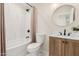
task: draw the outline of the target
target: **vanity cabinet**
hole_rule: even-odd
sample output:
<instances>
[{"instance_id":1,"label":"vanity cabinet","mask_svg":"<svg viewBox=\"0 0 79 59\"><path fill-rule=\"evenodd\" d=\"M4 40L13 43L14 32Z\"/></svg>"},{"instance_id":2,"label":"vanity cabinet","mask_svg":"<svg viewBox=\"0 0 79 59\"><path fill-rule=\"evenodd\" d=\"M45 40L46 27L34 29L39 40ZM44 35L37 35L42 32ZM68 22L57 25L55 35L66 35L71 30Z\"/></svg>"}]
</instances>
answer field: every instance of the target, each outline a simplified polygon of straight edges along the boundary
<instances>
[{"instance_id":1,"label":"vanity cabinet","mask_svg":"<svg viewBox=\"0 0 79 59\"><path fill-rule=\"evenodd\" d=\"M49 56L79 56L79 40L65 39L65 38L51 37L50 35L49 40Z\"/></svg>"}]
</instances>

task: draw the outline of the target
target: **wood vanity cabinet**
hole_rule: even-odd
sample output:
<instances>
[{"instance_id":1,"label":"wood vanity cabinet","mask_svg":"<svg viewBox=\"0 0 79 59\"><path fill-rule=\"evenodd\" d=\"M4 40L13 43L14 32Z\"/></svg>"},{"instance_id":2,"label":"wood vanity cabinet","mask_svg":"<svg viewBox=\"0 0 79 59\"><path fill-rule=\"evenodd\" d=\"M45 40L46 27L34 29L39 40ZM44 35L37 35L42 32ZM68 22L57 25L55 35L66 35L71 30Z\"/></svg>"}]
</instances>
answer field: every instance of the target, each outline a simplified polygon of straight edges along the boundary
<instances>
[{"instance_id":1,"label":"wood vanity cabinet","mask_svg":"<svg viewBox=\"0 0 79 59\"><path fill-rule=\"evenodd\" d=\"M50 35L49 40L49 56L79 56L79 40L65 39L65 38L51 37Z\"/></svg>"}]
</instances>

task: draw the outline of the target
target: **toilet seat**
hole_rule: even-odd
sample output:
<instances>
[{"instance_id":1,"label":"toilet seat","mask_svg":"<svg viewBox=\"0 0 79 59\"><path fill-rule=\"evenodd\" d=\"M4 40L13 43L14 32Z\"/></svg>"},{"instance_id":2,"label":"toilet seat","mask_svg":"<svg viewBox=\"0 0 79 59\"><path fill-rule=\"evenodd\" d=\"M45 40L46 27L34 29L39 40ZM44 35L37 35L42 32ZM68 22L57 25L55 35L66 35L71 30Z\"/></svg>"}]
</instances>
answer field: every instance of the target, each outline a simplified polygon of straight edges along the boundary
<instances>
[{"instance_id":1,"label":"toilet seat","mask_svg":"<svg viewBox=\"0 0 79 59\"><path fill-rule=\"evenodd\" d=\"M32 49L36 48L40 46L40 43L32 43L28 45L27 48L28 49Z\"/></svg>"}]
</instances>

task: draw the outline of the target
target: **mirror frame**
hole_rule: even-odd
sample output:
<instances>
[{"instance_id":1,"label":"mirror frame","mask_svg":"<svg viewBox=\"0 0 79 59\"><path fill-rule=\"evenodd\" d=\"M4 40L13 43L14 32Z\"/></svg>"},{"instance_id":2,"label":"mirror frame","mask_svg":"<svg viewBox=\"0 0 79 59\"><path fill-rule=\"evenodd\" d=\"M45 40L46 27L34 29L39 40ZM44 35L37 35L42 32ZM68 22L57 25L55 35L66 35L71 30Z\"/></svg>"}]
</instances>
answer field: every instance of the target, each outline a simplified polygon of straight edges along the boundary
<instances>
[{"instance_id":1,"label":"mirror frame","mask_svg":"<svg viewBox=\"0 0 79 59\"><path fill-rule=\"evenodd\" d=\"M52 19L53 19L53 22L56 26L65 27L72 24L75 20L75 12L76 8L72 5L61 5L57 7L54 11L52 16L55 14L55 12L64 6L68 6L74 8L73 15L73 22L64 26L63 25L61 26L57 24L56 23L54 19L53 18L53 16Z\"/></svg>"}]
</instances>

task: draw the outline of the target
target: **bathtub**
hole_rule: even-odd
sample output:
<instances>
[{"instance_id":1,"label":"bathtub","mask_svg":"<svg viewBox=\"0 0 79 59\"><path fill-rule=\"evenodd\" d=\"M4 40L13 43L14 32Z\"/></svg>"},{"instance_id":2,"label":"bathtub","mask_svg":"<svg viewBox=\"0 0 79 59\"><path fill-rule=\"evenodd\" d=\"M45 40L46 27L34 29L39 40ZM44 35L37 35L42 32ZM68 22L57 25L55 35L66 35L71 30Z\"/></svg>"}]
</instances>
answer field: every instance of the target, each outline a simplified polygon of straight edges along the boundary
<instances>
[{"instance_id":1,"label":"bathtub","mask_svg":"<svg viewBox=\"0 0 79 59\"><path fill-rule=\"evenodd\" d=\"M18 40L17 38L16 42L14 39L14 41L10 41L6 42L6 56L23 56L27 55L27 50L26 49L27 45L31 42L31 39L26 39L22 40L24 39Z\"/></svg>"}]
</instances>

